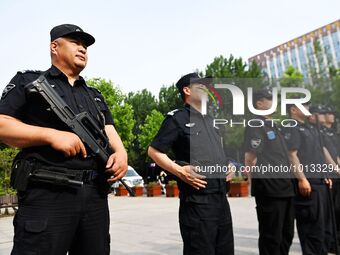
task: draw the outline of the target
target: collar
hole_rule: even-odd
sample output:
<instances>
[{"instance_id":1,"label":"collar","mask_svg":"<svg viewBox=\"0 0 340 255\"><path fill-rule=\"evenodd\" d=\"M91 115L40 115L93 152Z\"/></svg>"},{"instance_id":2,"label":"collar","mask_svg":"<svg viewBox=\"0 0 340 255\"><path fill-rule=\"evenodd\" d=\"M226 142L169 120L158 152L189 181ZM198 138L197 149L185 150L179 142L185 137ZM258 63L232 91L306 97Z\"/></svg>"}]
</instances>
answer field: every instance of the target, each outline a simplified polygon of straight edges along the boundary
<instances>
[{"instance_id":1,"label":"collar","mask_svg":"<svg viewBox=\"0 0 340 255\"><path fill-rule=\"evenodd\" d=\"M202 114L189 104L185 104L185 109L186 109L192 114L196 114L202 116L204 116Z\"/></svg>"},{"instance_id":2,"label":"collar","mask_svg":"<svg viewBox=\"0 0 340 255\"><path fill-rule=\"evenodd\" d=\"M62 77L64 79L68 80L67 76L60 70L55 66L53 64L47 71L48 74L53 77ZM86 84L84 78L81 76L80 75L78 80L76 80L75 85L79 83L82 84Z\"/></svg>"},{"instance_id":3,"label":"collar","mask_svg":"<svg viewBox=\"0 0 340 255\"><path fill-rule=\"evenodd\" d=\"M53 77L61 76L66 77L66 75L55 66L53 64L48 70L47 72Z\"/></svg>"}]
</instances>

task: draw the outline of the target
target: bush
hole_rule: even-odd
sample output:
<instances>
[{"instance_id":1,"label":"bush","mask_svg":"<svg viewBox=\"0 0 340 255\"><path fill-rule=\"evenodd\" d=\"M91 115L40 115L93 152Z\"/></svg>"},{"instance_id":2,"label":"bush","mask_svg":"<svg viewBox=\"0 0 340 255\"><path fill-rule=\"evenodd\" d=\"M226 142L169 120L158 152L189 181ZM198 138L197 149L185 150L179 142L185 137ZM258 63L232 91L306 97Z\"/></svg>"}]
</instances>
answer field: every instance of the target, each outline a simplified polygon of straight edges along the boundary
<instances>
[{"instance_id":1,"label":"bush","mask_svg":"<svg viewBox=\"0 0 340 255\"><path fill-rule=\"evenodd\" d=\"M11 168L13 160L16 155L19 151L18 149L10 148L4 148L0 150L0 159L1 157L0 164L0 195L3 194L13 194L16 192L10 186L10 180Z\"/></svg>"}]
</instances>

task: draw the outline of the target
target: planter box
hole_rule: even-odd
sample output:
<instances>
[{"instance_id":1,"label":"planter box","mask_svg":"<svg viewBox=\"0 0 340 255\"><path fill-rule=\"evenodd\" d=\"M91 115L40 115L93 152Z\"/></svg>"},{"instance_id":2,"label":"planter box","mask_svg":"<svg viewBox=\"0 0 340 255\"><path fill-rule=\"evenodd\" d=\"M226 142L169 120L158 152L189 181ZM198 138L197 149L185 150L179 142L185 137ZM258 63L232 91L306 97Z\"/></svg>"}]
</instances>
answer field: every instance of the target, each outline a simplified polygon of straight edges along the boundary
<instances>
[{"instance_id":1,"label":"planter box","mask_svg":"<svg viewBox=\"0 0 340 255\"><path fill-rule=\"evenodd\" d=\"M8 194L0 196L0 205L7 204L17 204L18 202L18 200L17 195L11 194Z\"/></svg>"},{"instance_id":2,"label":"planter box","mask_svg":"<svg viewBox=\"0 0 340 255\"><path fill-rule=\"evenodd\" d=\"M132 189L135 193L135 196L143 196L144 192L144 187L142 186L134 186L136 187L132 187Z\"/></svg>"},{"instance_id":3,"label":"planter box","mask_svg":"<svg viewBox=\"0 0 340 255\"><path fill-rule=\"evenodd\" d=\"M162 194L161 190L161 186L160 185L156 185L154 186L147 186L147 195L148 197L161 196Z\"/></svg>"},{"instance_id":4,"label":"planter box","mask_svg":"<svg viewBox=\"0 0 340 255\"><path fill-rule=\"evenodd\" d=\"M249 183L246 181L242 181L240 182L231 182L230 185L230 189L228 193L229 196L232 197L247 197L249 194L249 188L248 190Z\"/></svg>"},{"instance_id":5,"label":"planter box","mask_svg":"<svg viewBox=\"0 0 340 255\"><path fill-rule=\"evenodd\" d=\"M179 190L177 185L166 185L166 197L178 197L179 195Z\"/></svg>"},{"instance_id":6,"label":"planter box","mask_svg":"<svg viewBox=\"0 0 340 255\"><path fill-rule=\"evenodd\" d=\"M128 194L128 193L127 189L123 186L120 186L114 190L116 191L115 195L118 196L127 196Z\"/></svg>"}]
</instances>

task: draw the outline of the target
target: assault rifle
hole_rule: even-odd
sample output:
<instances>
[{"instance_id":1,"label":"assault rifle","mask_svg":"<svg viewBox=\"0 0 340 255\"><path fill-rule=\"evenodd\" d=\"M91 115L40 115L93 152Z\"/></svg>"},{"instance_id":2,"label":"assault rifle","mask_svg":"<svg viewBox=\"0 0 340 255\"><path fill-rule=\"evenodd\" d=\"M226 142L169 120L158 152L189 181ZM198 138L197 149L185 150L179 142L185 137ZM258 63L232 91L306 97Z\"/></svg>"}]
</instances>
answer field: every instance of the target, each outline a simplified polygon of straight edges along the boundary
<instances>
[{"instance_id":1,"label":"assault rifle","mask_svg":"<svg viewBox=\"0 0 340 255\"><path fill-rule=\"evenodd\" d=\"M112 153L112 149L109 143L109 138L105 135L91 115L87 112L82 112L76 115L73 111L53 88L44 75L41 75L38 79L26 85L25 88L28 93L39 93L45 100L49 104L51 109L59 118L62 121L72 130L101 162L105 165L108 159ZM120 179L119 181L125 186L131 196L135 196L135 194L131 188L126 184L124 180Z\"/></svg>"}]
</instances>

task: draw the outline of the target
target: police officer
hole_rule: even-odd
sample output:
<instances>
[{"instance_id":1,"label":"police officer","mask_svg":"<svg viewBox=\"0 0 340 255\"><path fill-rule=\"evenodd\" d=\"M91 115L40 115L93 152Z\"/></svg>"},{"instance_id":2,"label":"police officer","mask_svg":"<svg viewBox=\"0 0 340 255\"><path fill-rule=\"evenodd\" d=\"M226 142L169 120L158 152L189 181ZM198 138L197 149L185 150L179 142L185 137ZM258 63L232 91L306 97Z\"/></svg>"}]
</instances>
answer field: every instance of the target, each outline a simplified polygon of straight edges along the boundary
<instances>
[{"instance_id":1,"label":"police officer","mask_svg":"<svg viewBox=\"0 0 340 255\"><path fill-rule=\"evenodd\" d=\"M327 254L333 237L332 228L329 194L329 181L319 169L324 167L326 163L322 146L320 142L320 138L314 127L305 122L306 117L300 108L295 105L288 105L288 112L291 118L296 121L297 125L293 125L284 129L286 135L284 135L289 151L289 155L291 163L298 180L297 181L298 193L294 200L296 221L300 242L303 254ZM306 104L303 106L308 110L310 105Z\"/></svg>"},{"instance_id":2,"label":"police officer","mask_svg":"<svg viewBox=\"0 0 340 255\"><path fill-rule=\"evenodd\" d=\"M15 185L25 181L22 175L29 167L34 171L43 169L57 177L61 173L74 176L73 181L83 182L83 186L64 186L57 183L49 184L36 180L30 179L26 190L18 192L19 200L19 208L14 219L14 246L11 254L15 255L32 254L49 254L54 255L71 254L109 254L109 216L107 198L109 182L117 180L124 176L127 169L127 155L122 143L113 125L113 120L109 110L101 94L96 90L87 86L85 81L79 74L85 68L88 59L87 48L95 42L94 37L83 31L80 27L70 24L65 24L54 27L51 31L50 53L52 65L46 72L32 71L18 72L6 87L0 101L0 137L1 141L11 146L22 148L15 160L25 166L15 177ZM79 138L51 110L40 94L30 94L25 89L25 85L35 80L42 74L75 113L88 112L98 123L107 136L114 152L109 158L106 165L101 164L92 154Z\"/></svg>"},{"instance_id":3,"label":"police officer","mask_svg":"<svg viewBox=\"0 0 340 255\"><path fill-rule=\"evenodd\" d=\"M251 177L251 181L252 195L255 196L257 214L259 230L259 254L276 255L288 254L294 235L294 215L293 198L295 194L291 173L287 169L289 170L289 164L288 151L283 137L280 132L279 127L272 121L272 117L268 115L266 116L255 116L258 121L257 125L253 123L254 127L247 126L245 132L245 165L251 169L260 171L250 171ZM272 95L270 90L266 89L262 89L255 92L253 97L254 107L259 110L267 110L271 108L272 104ZM272 172L268 171L261 173L261 167L274 167L287 168L279 172Z\"/></svg>"},{"instance_id":4,"label":"police officer","mask_svg":"<svg viewBox=\"0 0 340 255\"><path fill-rule=\"evenodd\" d=\"M158 133L152 142L148 150L149 156L161 167L178 177L178 184L180 191L180 203L179 214L180 230L184 244L183 255L211 255L234 254L232 223L229 205L226 197L227 187L225 176L225 172L216 176L204 171L207 167L226 166L226 161L219 134L213 124L213 119L201 113L202 97L206 96L206 86L207 80L199 77L197 73L191 73L182 77L176 85L186 106L182 109L177 109L168 113ZM176 160L191 163L191 165L181 166L170 159L166 154L172 149ZM200 167L201 171L196 168Z\"/></svg>"},{"instance_id":5,"label":"police officer","mask_svg":"<svg viewBox=\"0 0 340 255\"><path fill-rule=\"evenodd\" d=\"M324 121L322 121L321 126L321 132L323 136L323 140L325 141L325 146L329 152L335 164L339 164L340 163L339 150L339 143L340 141L338 136L335 131L334 127L335 117L335 112L332 106L323 106L323 110L320 114L324 116Z\"/></svg>"},{"instance_id":6,"label":"police officer","mask_svg":"<svg viewBox=\"0 0 340 255\"><path fill-rule=\"evenodd\" d=\"M324 145L329 153L329 155L334 162L335 166L339 171L340 157L339 142L340 142L339 138L335 131L334 127L335 117L335 110L330 106L324 106L321 115L324 115L324 120L321 127L320 133L321 133L323 137ZM339 248L340 240L339 241L340 233L340 188L339 175L335 173L333 174L332 185L333 205L334 207L335 217L337 237L337 243L333 243L331 251L335 253L336 249L335 245L338 245L337 250L340 253L340 246Z\"/></svg>"}]
</instances>

